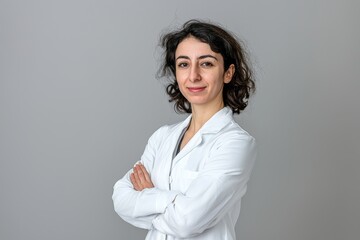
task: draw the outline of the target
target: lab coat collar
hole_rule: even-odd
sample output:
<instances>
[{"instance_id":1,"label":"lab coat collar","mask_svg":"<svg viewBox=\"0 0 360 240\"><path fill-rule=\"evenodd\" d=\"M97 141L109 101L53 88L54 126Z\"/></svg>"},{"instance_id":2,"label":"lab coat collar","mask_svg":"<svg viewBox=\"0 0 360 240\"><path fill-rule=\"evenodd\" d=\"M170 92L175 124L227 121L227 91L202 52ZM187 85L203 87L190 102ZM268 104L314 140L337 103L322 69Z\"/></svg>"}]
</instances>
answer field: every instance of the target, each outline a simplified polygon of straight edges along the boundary
<instances>
[{"instance_id":1,"label":"lab coat collar","mask_svg":"<svg viewBox=\"0 0 360 240\"><path fill-rule=\"evenodd\" d=\"M213 133L217 133L234 118L231 116L233 115L232 111L230 107L224 107L216 113L199 129L198 133L202 135L202 134ZM192 116L193 115L189 115L180 125L179 127L180 131L181 131L188 126L189 126Z\"/></svg>"},{"instance_id":2,"label":"lab coat collar","mask_svg":"<svg viewBox=\"0 0 360 240\"><path fill-rule=\"evenodd\" d=\"M199 134L216 133L217 133L227 125L233 119L232 116L232 110L228 107L224 107L216 113L200 128L199 133Z\"/></svg>"},{"instance_id":3,"label":"lab coat collar","mask_svg":"<svg viewBox=\"0 0 360 240\"><path fill-rule=\"evenodd\" d=\"M202 136L205 134L213 134L217 133L222 129L230 122L232 121L232 111L229 107L225 107L219 111L210 118L200 129L193 137L178 154L175 158L174 160L174 164L176 164L178 160L179 160L189 153L191 151L200 144L201 144L203 140ZM191 119L191 115L181 123L179 129L180 131L189 125Z\"/></svg>"}]
</instances>

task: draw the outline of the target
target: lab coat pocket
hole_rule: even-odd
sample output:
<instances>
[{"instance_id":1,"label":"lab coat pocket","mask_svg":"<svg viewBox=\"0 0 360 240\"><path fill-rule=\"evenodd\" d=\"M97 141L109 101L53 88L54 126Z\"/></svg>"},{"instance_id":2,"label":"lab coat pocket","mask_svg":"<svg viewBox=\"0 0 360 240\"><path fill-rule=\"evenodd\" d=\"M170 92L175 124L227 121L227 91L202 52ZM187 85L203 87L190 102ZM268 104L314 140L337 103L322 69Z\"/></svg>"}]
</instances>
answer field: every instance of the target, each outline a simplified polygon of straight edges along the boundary
<instances>
[{"instance_id":1,"label":"lab coat pocket","mask_svg":"<svg viewBox=\"0 0 360 240\"><path fill-rule=\"evenodd\" d=\"M193 181L195 179L196 179L199 174L199 172L197 171L186 170L184 169L181 174L181 181L180 186L182 194L183 193L185 193Z\"/></svg>"}]
</instances>

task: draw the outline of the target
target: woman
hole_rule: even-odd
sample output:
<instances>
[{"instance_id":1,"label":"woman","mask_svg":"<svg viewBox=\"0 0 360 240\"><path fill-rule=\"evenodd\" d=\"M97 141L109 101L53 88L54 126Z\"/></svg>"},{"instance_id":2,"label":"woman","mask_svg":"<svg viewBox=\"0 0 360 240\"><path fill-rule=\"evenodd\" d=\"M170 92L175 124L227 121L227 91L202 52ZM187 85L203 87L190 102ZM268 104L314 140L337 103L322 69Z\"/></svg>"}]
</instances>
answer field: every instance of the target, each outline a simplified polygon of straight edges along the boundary
<instances>
[{"instance_id":1,"label":"woman","mask_svg":"<svg viewBox=\"0 0 360 240\"><path fill-rule=\"evenodd\" d=\"M115 210L121 218L135 226L149 230L146 239L203 239L207 240L236 239L234 227L240 212L240 201L245 192L255 158L255 140L234 121L233 114L245 109L250 94L255 88L250 69L243 50L234 37L217 25L194 20L185 23L181 29L164 35L160 41L165 51L164 62L161 73L173 79L166 89L171 101L175 101L175 109L180 112L191 113L184 121L177 124L164 126L157 130L150 138L140 161L120 180L114 186L113 198Z\"/></svg>"}]
</instances>

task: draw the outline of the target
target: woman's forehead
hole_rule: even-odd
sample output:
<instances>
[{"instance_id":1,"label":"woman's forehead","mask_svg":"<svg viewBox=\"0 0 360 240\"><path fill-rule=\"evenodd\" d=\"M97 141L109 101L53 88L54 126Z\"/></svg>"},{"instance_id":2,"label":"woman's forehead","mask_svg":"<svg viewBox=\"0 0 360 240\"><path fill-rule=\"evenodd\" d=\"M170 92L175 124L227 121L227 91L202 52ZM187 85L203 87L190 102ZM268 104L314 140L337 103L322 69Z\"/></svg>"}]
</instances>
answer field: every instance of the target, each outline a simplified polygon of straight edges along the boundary
<instances>
[{"instance_id":1,"label":"woman's forehead","mask_svg":"<svg viewBox=\"0 0 360 240\"><path fill-rule=\"evenodd\" d=\"M208 43L203 42L198 39L194 37L187 37L179 43L175 52L175 58L179 57L180 55L184 55L184 56L197 58L201 56L207 55L211 55L217 58L222 54L220 54L213 51Z\"/></svg>"}]
</instances>

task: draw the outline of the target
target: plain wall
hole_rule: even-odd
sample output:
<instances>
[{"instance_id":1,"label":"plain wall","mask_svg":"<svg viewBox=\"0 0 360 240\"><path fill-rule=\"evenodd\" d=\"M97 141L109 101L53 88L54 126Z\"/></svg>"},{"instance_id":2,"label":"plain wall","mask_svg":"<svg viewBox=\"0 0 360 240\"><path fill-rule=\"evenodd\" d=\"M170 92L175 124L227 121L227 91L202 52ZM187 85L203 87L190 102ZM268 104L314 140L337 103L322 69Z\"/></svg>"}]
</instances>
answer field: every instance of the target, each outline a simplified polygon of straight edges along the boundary
<instances>
[{"instance_id":1,"label":"plain wall","mask_svg":"<svg viewBox=\"0 0 360 240\"><path fill-rule=\"evenodd\" d=\"M208 19L221 24L239 36L246 43L256 70L258 90L247 110L237 118L238 122L256 138L258 143L258 157L236 228L238 239L247 240L341 240L360 239L360 205L360 108L357 94L360 88L360 27L360 1L310 0L183 1L45 0L0 0L0 239L8 240L117 239L143 239L147 231L135 228L121 220L114 211L111 198L113 185L140 157L149 136L161 125L178 122L187 116L175 114L164 92L164 82L155 78L161 49L157 46L160 33L178 26L192 18Z\"/></svg>"}]
</instances>

